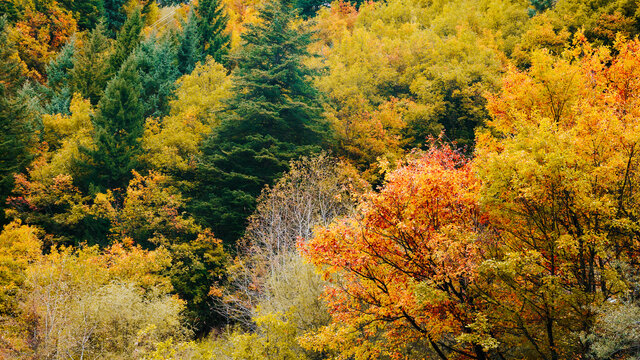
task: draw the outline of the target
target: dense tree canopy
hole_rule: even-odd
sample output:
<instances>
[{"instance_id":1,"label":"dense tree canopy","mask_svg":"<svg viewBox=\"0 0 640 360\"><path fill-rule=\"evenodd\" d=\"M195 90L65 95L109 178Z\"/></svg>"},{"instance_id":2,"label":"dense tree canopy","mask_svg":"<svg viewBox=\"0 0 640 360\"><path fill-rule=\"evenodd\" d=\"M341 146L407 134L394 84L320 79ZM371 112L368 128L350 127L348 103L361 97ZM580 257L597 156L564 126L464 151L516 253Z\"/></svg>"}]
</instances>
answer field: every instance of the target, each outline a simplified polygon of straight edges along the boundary
<instances>
[{"instance_id":1,"label":"dense tree canopy","mask_svg":"<svg viewBox=\"0 0 640 360\"><path fill-rule=\"evenodd\" d=\"M640 127L640 2L633 0L192 0L0 0L0 359L220 359L224 360L577 359L637 359L640 310L640 214L638 194Z\"/></svg>"}]
</instances>

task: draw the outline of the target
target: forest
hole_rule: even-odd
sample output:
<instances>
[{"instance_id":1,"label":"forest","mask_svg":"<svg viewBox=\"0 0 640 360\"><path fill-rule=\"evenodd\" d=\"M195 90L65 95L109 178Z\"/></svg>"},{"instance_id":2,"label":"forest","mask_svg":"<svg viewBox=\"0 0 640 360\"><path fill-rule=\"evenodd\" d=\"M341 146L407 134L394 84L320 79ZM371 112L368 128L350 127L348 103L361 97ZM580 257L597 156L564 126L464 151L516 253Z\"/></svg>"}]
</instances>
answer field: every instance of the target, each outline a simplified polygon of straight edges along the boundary
<instances>
[{"instance_id":1,"label":"forest","mask_svg":"<svg viewBox=\"0 0 640 360\"><path fill-rule=\"evenodd\" d=\"M0 360L142 359L147 360L375 360L640 359L640 0L73 0L0 0Z\"/></svg>"}]
</instances>

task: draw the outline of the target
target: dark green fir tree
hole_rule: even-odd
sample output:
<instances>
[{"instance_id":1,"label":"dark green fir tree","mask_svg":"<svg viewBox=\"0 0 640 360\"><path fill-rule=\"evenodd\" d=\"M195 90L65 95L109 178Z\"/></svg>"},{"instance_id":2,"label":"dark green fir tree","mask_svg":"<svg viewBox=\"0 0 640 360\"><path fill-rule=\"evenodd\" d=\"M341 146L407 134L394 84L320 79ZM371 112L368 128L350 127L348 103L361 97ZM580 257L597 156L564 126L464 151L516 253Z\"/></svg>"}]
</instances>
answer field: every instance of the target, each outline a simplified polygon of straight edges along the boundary
<instances>
[{"instance_id":1,"label":"dark green fir tree","mask_svg":"<svg viewBox=\"0 0 640 360\"><path fill-rule=\"evenodd\" d=\"M124 6L126 2L125 0L103 0L104 21L106 26L106 30L109 37L114 38L121 28L126 20L127 16Z\"/></svg>"},{"instance_id":2,"label":"dark green fir tree","mask_svg":"<svg viewBox=\"0 0 640 360\"><path fill-rule=\"evenodd\" d=\"M7 198L11 193L14 183L14 175L23 171L32 158L30 149L34 138L27 104L19 98L18 94L25 79L23 75L22 68L18 60L15 44L11 41L8 33L6 16L2 16L0 20L0 210L4 210ZM4 211L0 211L0 223L4 224L6 221Z\"/></svg>"},{"instance_id":3,"label":"dark green fir tree","mask_svg":"<svg viewBox=\"0 0 640 360\"><path fill-rule=\"evenodd\" d=\"M110 59L110 65L111 73L115 74L119 71L122 64L123 64L139 45L142 38L141 32L143 27L143 23L140 11L140 9L136 9L128 16L126 21L118 33L113 53Z\"/></svg>"},{"instance_id":4,"label":"dark green fir tree","mask_svg":"<svg viewBox=\"0 0 640 360\"><path fill-rule=\"evenodd\" d=\"M289 160L318 150L327 133L326 123L321 117L319 96L311 81L314 72L304 65L303 60L308 54L306 49L311 40L311 33L300 28L293 28L294 12L280 1L274 1L265 5L260 14L260 22L249 26L243 37L244 43L232 60L238 64L234 74L234 95L228 102L220 124L203 144L196 180L197 184L192 203L192 209L201 221L214 229L215 234L229 244L240 237L245 226L246 218L255 210L255 199L266 184L271 184L287 169Z\"/></svg>"},{"instance_id":5,"label":"dark green fir tree","mask_svg":"<svg viewBox=\"0 0 640 360\"><path fill-rule=\"evenodd\" d=\"M153 35L146 39L141 45L134 55L137 69L140 77L141 87L141 92L140 99L143 104L143 115L145 119L150 116L157 117L161 117L167 115L169 110L169 102L173 95L176 88L175 82L180 75L177 67L176 52L169 36L165 36L158 38Z\"/></svg>"},{"instance_id":6,"label":"dark green fir tree","mask_svg":"<svg viewBox=\"0 0 640 360\"><path fill-rule=\"evenodd\" d=\"M139 99L141 91L140 79L135 67L135 63L133 55L122 67L121 71L108 83L104 95L98 105L97 115L93 118L95 149L82 148L83 158L78 160L82 173L77 176L79 185L90 193L100 192L110 189L125 189L131 177L131 172L136 166L141 151L139 142L143 132L143 106Z\"/></svg>"},{"instance_id":7,"label":"dark green fir tree","mask_svg":"<svg viewBox=\"0 0 640 360\"><path fill-rule=\"evenodd\" d=\"M201 41L200 33L197 25L197 21L192 11L190 12L185 23L182 24L183 29L179 36L177 55L178 69L181 74L188 74L194 69L196 64L202 59L202 53L200 45Z\"/></svg>"},{"instance_id":8,"label":"dark green fir tree","mask_svg":"<svg viewBox=\"0 0 640 360\"><path fill-rule=\"evenodd\" d=\"M227 31L228 16L224 7L219 0L200 0L196 8L195 7L200 38L200 45L204 55L212 56L217 63L224 63L229 50L230 42L230 35Z\"/></svg>"},{"instance_id":9,"label":"dark green fir tree","mask_svg":"<svg viewBox=\"0 0 640 360\"><path fill-rule=\"evenodd\" d=\"M89 29L93 29L100 21L103 17L105 13L104 4L103 0L84 0L80 1L73 1L73 12L78 22L78 27L82 30Z\"/></svg>"},{"instance_id":10,"label":"dark green fir tree","mask_svg":"<svg viewBox=\"0 0 640 360\"><path fill-rule=\"evenodd\" d=\"M309 18L315 16L316 14L321 8L330 6L332 1L330 0L289 0L298 10L300 15L304 18ZM363 4L366 0L350 0L349 2L353 4L357 7ZM378 1L376 0L367 0L367 2L372 1Z\"/></svg>"},{"instance_id":11,"label":"dark green fir tree","mask_svg":"<svg viewBox=\"0 0 640 360\"><path fill-rule=\"evenodd\" d=\"M533 16L537 14L537 13L541 13L553 7L556 1L557 0L530 0L531 8L529 8L529 16Z\"/></svg>"},{"instance_id":12,"label":"dark green fir tree","mask_svg":"<svg viewBox=\"0 0 640 360\"><path fill-rule=\"evenodd\" d=\"M72 12L80 30L89 30L94 28L104 16L104 0L84 0L80 1L76 0L58 0L58 3L64 8Z\"/></svg>"},{"instance_id":13,"label":"dark green fir tree","mask_svg":"<svg viewBox=\"0 0 640 360\"><path fill-rule=\"evenodd\" d=\"M102 23L97 26L85 37L82 47L76 49L73 58L73 67L70 71L71 78L70 81L72 92L79 92L84 98L88 98L96 106L102 95L105 87L110 77L109 59L110 41L106 36L105 31L105 27Z\"/></svg>"},{"instance_id":14,"label":"dark green fir tree","mask_svg":"<svg viewBox=\"0 0 640 360\"><path fill-rule=\"evenodd\" d=\"M299 10L300 15L305 18L313 17L323 6L327 6L331 2L326 0L294 0L295 5Z\"/></svg>"},{"instance_id":15,"label":"dark green fir tree","mask_svg":"<svg viewBox=\"0 0 640 360\"><path fill-rule=\"evenodd\" d=\"M76 45L75 36L71 38L58 54L55 59L50 62L46 68L47 78L47 88L46 92L49 98L49 102L46 106L46 112L52 114L59 113L68 115L70 102L72 96L71 91L71 75L70 71L73 67L74 54L76 50Z\"/></svg>"},{"instance_id":16,"label":"dark green fir tree","mask_svg":"<svg viewBox=\"0 0 640 360\"><path fill-rule=\"evenodd\" d=\"M17 6L16 2L4 0L0 2L0 14L5 17L7 21L14 22L20 19L21 15L22 15L20 11L19 6Z\"/></svg>"}]
</instances>

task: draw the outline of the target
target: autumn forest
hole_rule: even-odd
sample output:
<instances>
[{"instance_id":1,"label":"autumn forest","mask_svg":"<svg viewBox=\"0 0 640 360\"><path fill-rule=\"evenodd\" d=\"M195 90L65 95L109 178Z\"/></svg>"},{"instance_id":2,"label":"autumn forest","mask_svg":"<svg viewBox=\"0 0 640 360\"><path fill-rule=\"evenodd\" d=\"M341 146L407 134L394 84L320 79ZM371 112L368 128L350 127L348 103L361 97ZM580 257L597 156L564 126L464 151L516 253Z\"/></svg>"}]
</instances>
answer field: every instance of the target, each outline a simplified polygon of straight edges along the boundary
<instances>
[{"instance_id":1,"label":"autumn forest","mask_svg":"<svg viewBox=\"0 0 640 360\"><path fill-rule=\"evenodd\" d=\"M291 360L640 359L640 0L77 0L0 0L0 359Z\"/></svg>"}]
</instances>

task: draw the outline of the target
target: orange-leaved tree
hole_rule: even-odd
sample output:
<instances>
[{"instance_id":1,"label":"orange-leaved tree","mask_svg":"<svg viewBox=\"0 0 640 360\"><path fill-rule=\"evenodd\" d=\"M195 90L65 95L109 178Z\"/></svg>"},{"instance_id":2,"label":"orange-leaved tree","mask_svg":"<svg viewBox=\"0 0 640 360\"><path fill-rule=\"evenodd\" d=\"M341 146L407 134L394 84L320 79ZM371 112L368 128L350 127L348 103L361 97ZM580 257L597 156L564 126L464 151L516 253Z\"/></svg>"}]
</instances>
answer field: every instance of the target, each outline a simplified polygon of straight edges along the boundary
<instances>
[{"instance_id":1,"label":"orange-leaved tree","mask_svg":"<svg viewBox=\"0 0 640 360\"><path fill-rule=\"evenodd\" d=\"M24 19L16 23L13 36L17 45L20 58L27 66L29 70L29 77L37 81L43 82L45 75L45 68L49 61L52 60L56 53L67 41L77 29L77 24L71 13L61 7L54 1L40 9L26 9Z\"/></svg>"},{"instance_id":2,"label":"orange-leaved tree","mask_svg":"<svg viewBox=\"0 0 640 360\"><path fill-rule=\"evenodd\" d=\"M479 210L477 192L480 184L465 158L449 147L433 147L388 175L387 182L379 191L368 194L359 206L359 215L345 218L319 230L312 240L302 246L306 257L318 267L330 284L326 290L326 297L333 320L331 324L302 339L303 344L311 348L337 351L341 358L369 359L384 356L415 359L436 356L442 359L456 357L484 359L497 345L488 328L478 289L477 268L482 262L485 244L490 241L484 228L482 215Z\"/></svg>"}]
</instances>

